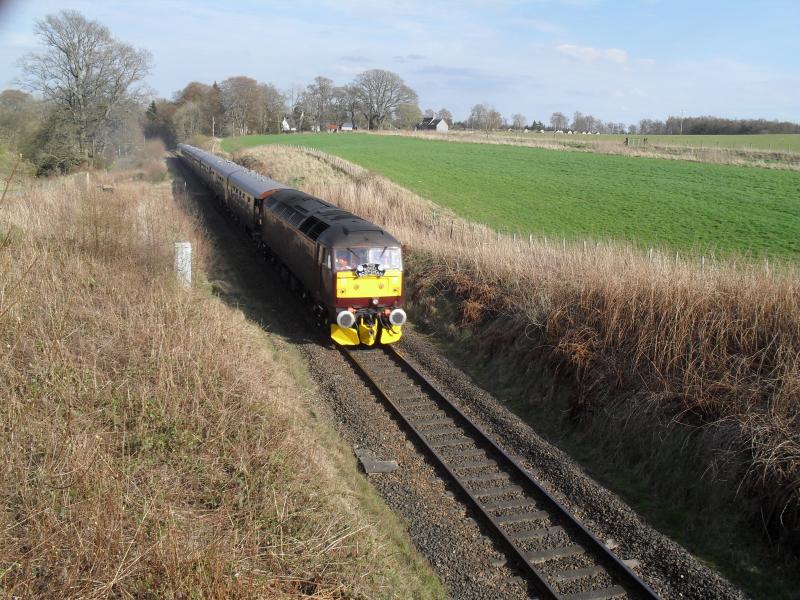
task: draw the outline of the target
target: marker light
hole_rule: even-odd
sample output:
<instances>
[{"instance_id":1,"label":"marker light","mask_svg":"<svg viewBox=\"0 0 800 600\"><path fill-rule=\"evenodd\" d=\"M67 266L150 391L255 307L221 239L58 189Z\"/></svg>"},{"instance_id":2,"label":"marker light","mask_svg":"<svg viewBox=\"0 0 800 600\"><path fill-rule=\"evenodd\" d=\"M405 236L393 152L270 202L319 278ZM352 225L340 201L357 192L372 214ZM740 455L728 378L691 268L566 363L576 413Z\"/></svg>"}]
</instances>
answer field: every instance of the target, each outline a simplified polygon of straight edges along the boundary
<instances>
[{"instance_id":1,"label":"marker light","mask_svg":"<svg viewBox=\"0 0 800 600\"><path fill-rule=\"evenodd\" d=\"M336 321L339 326L343 328L348 328L352 327L355 323L355 317L353 313L347 310L342 310L337 314Z\"/></svg>"},{"instance_id":2,"label":"marker light","mask_svg":"<svg viewBox=\"0 0 800 600\"><path fill-rule=\"evenodd\" d=\"M399 326L404 324L407 320L407 316L404 310L400 308L396 308L392 310L389 316L389 320L392 325Z\"/></svg>"}]
</instances>

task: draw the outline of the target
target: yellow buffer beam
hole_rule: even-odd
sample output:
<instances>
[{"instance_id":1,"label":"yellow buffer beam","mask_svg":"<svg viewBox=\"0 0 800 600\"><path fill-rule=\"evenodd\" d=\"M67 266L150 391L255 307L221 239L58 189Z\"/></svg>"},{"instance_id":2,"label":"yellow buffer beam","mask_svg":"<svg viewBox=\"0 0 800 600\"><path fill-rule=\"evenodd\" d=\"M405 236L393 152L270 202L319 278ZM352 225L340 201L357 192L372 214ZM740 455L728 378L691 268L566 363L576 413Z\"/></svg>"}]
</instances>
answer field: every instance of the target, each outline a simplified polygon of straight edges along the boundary
<instances>
[{"instance_id":1,"label":"yellow buffer beam","mask_svg":"<svg viewBox=\"0 0 800 600\"><path fill-rule=\"evenodd\" d=\"M402 270L387 270L383 276L369 275L358 277L351 271L337 273L337 286L336 294L338 298L394 297L402 295Z\"/></svg>"}]
</instances>

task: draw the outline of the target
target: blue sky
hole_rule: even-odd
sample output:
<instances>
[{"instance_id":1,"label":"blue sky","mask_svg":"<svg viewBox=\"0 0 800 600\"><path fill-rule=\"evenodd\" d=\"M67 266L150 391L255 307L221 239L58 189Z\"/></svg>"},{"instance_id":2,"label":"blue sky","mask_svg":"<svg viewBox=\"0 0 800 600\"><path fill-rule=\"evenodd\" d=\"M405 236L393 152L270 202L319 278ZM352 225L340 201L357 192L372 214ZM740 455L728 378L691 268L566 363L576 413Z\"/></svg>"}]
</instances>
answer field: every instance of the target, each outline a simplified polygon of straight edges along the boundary
<instances>
[{"instance_id":1,"label":"blue sky","mask_svg":"<svg viewBox=\"0 0 800 600\"><path fill-rule=\"evenodd\" d=\"M153 53L153 68L147 82L158 95L168 97L193 79L209 83L235 75L246 75L285 89L324 75L343 85L364 69L383 68L397 72L419 94L421 108L449 108L457 119L466 117L472 105L484 101L495 105L507 118L518 111L531 119L546 120L552 112L582 111L603 119L631 123L645 117L664 118L671 114L712 114L734 118L760 117L800 121L800 0L729 1L607 0L464 0L456 3L437 0L358 1L354 0L289 1L123 0L0 0L0 88L12 87L18 58L38 45L32 31L35 20L68 7L108 26L116 37Z\"/></svg>"}]
</instances>

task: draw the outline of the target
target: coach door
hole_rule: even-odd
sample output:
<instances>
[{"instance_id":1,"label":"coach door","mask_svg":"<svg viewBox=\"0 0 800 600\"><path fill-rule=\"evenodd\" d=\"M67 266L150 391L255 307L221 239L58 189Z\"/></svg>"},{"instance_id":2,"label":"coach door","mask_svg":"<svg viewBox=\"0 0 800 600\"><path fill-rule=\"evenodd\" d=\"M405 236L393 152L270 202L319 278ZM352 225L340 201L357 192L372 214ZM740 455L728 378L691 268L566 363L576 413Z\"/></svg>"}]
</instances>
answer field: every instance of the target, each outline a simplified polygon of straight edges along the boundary
<instances>
[{"instance_id":1,"label":"coach door","mask_svg":"<svg viewBox=\"0 0 800 600\"><path fill-rule=\"evenodd\" d=\"M262 220L262 211L263 199L259 198L254 198L254 212L253 216L254 230L260 232Z\"/></svg>"}]
</instances>

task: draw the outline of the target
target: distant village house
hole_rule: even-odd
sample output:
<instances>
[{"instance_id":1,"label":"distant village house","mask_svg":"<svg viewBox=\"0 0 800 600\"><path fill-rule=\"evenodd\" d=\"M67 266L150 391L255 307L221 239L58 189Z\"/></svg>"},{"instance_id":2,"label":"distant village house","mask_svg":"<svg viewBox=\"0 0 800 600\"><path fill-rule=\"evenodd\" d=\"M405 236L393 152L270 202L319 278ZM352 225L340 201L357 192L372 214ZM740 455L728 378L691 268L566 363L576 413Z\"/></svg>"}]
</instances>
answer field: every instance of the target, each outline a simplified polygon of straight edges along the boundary
<instances>
[{"instance_id":1,"label":"distant village house","mask_svg":"<svg viewBox=\"0 0 800 600\"><path fill-rule=\"evenodd\" d=\"M287 133L296 131L296 127L292 127L286 117L284 117L281 124L281 128L282 132Z\"/></svg>"},{"instance_id":2,"label":"distant village house","mask_svg":"<svg viewBox=\"0 0 800 600\"><path fill-rule=\"evenodd\" d=\"M446 132L450 129L445 119L432 118L425 118L415 126L415 130L419 131L422 130L428 130L440 132Z\"/></svg>"},{"instance_id":3,"label":"distant village house","mask_svg":"<svg viewBox=\"0 0 800 600\"><path fill-rule=\"evenodd\" d=\"M346 122L348 123L330 123L326 124L325 129L326 132L331 133L341 132L348 131L353 131L354 127L352 123Z\"/></svg>"}]
</instances>

